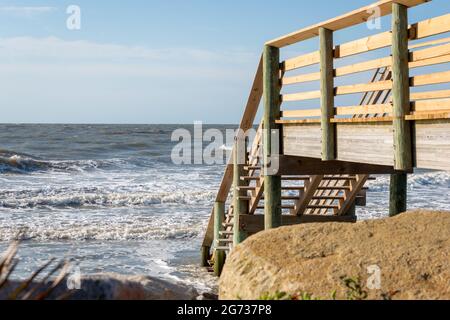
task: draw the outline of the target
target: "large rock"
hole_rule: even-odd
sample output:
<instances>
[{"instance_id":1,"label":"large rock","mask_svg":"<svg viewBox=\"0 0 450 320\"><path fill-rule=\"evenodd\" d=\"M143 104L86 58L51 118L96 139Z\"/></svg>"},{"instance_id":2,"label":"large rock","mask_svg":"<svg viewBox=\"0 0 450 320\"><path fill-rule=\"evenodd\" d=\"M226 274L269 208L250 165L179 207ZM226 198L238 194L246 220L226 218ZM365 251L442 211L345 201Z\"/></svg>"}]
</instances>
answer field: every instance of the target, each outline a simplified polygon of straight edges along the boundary
<instances>
[{"instance_id":1,"label":"large rock","mask_svg":"<svg viewBox=\"0 0 450 320\"><path fill-rule=\"evenodd\" d=\"M198 292L193 288L182 284L178 284L147 276L127 276L114 274L83 275L75 284L73 279L67 279L60 284L46 299L91 300L194 300L204 298L209 299L207 295L199 296ZM16 281L10 281L0 292L0 300L4 299L8 299L20 283ZM49 284L39 286L34 295L35 297L39 293L44 292L49 288ZM33 288L36 284L29 286Z\"/></svg>"},{"instance_id":2,"label":"large rock","mask_svg":"<svg viewBox=\"0 0 450 320\"><path fill-rule=\"evenodd\" d=\"M334 290L338 299L347 299L350 291L344 279L358 278L361 285L360 296L367 292L369 299L450 299L450 212L434 212L417 211L405 213L397 217L380 220L363 221L353 224L328 223L299 225L262 232L248 239L242 244L236 247L228 258L220 282L219 299L257 299L268 294L272 296L278 292L285 292L290 295L305 293L321 299L330 299ZM382 280L377 290L377 279ZM380 271L380 277L377 276L377 267Z\"/></svg>"}]
</instances>

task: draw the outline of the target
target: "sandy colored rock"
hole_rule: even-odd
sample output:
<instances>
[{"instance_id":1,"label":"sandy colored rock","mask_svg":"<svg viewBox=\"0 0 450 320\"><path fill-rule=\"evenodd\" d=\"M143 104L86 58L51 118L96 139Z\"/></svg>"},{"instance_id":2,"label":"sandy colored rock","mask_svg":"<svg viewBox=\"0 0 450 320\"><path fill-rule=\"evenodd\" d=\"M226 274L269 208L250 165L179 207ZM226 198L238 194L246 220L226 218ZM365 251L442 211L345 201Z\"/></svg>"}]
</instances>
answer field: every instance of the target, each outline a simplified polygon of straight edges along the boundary
<instances>
[{"instance_id":1,"label":"sandy colored rock","mask_svg":"<svg viewBox=\"0 0 450 320\"><path fill-rule=\"evenodd\" d=\"M450 299L450 268L449 264L450 238L450 212L437 212L415 211L405 213L394 218L364 221L353 224L328 223L299 225L262 232L248 239L233 250L226 263L220 282L219 295L221 299L257 299L268 293L285 292L289 294L309 293L318 298L329 299L334 290L338 299L347 299L348 288L343 284L343 278L358 277L368 295L368 299ZM378 266L381 271L381 289L369 289L375 278L369 274L367 268L371 266Z\"/></svg>"}]
</instances>

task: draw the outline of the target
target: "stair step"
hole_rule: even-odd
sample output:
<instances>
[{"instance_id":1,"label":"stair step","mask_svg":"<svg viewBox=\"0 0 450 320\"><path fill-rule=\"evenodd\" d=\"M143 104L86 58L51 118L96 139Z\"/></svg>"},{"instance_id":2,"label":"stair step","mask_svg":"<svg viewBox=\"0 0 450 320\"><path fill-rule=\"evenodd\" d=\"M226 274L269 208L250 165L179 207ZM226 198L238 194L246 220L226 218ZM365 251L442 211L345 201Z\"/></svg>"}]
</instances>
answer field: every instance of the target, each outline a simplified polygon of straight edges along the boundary
<instances>
[{"instance_id":1,"label":"stair step","mask_svg":"<svg viewBox=\"0 0 450 320\"><path fill-rule=\"evenodd\" d=\"M234 226L234 223L223 223L222 225L225 227L229 227Z\"/></svg>"},{"instance_id":2,"label":"stair step","mask_svg":"<svg viewBox=\"0 0 450 320\"><path fill-rule=\"evenodd\" d=\"M344 197L342 196L315 196L311 198L314 200L337 200L344 199Z\"/></svg>"},{"instance_id":3,"label":"stair step","mask_svg":"<svg viewBox=\"0 0 450 320\"><path fill-rule=\"evenodd\" d=\"M282 205L281 208L284 209L294 209L295 207L291 205ZM264 209L264 206L258 206L257 209Z\"/></svg>"},{"instance_id":4,"label":"stair step","mask_svg":"<svg viewBox=\"0 0 450 320\"><path fill-rule=\"evenodd\" d=\"M289 181L309 181L310 179L310 177L308 176L285 176L281 177L282 180Z\"/></svg>"},{"instance_id":5,"label":"stair step","mask_svg":"<svg viewBox=\"0 0 450 320\"><path fill-rule=\"evenodd\" d=\"M356 177L326 177L321 180L325 181L352 181L356 180Z\"/></svg>"},{"instance_id":6,"label":"stair step","mask_svg":"<svg viewBox=\"0 0 450 320\"><path fill-rule=\"evenodd\" d=\"M232 235L235 233L232 231L220 231L219 234L222 235Z\"/></svg>"},{"instance_id":7,"label":"stair step","mask_svg":"<svg viewBox=\"0 0 450 320\"><path fill-rule=\"evenodd\" d=\"M246 166L245 165L244 170L248 171L253 170L260 170L263 168L260 166Z\"/></svg>"},{"instance_id":8,"label":"stair step","mask_svg":"<svg viewBox=\"0 0 450 320\"><path fill-rule=\"evenodd\" d=\"M282 187L282 190L299 191L305 190L304 189L304 187L302 186L288 186L286 187Z\"/></svg>"},{"instance_id":9,"label":"stair step","mask_svg":"<svg viewBox=\"0 0 450 320\"><path fill-rule=\"evenodd\" d=\"M237 188L239 189L237 190L242 191L254 190L257 188L254 186L242 186Z\"/></svg>"},{"instance_id":10,"label":"stair step","mask_svg":"<svg viewBox=\"0 0 450 320\"><path fill-rule=\"evenodd\" d=\"M229 251L232 249L228 246L218 246L214 249L218 250L225 251Z\"/></svg>"},{"instance_id":11,"label":"stair step","mask_svg":"<svg viewBox=\"0 0 450 320\"><path fill-rule=\"evenodd\" d=\"M249 196L239 196L238 198L241 200L250 200L253 198Z\"/></svg>"},{"instance_id":12,"label":"stair step","mask_svg":"<svg viewBox=\"0 0 450 320\"><path fill-rule=\"evenodd\" d=\"M308 205L307 208L310 209L339 209L339 206L335 205Z\"/></svg>"},{"instance_id":13,"label":"stair step","mask_svg":"<svg viewBox=\"0 0 450 320\"><path fill-rule=\"evenodd\" d=\"M250 180L253 181L258 181L262 178L261 177L255 176L242 176L239 178L243 181L247 181L245 180L250 181Z\"/></svg>"},{"instance_id":14,"label":"stair step","mask_svg":"<svg viewBox=\"0 0 450 320\"><path fill-rule=\"evenodd\" d=\"M218 239L218 242L221 243L233 243L233 239L229 239L221 238L223 239Z\"/></svg>"},{"instance_id":15,"label":"stair step","mask_svg":"<svg viewBox=\"0 0 450 320\"><path fill-rule=\"evenodd\" d=\"M350 190L350 186L321 186L316 189L320 190Z\"/></svg>"}]
</instances>

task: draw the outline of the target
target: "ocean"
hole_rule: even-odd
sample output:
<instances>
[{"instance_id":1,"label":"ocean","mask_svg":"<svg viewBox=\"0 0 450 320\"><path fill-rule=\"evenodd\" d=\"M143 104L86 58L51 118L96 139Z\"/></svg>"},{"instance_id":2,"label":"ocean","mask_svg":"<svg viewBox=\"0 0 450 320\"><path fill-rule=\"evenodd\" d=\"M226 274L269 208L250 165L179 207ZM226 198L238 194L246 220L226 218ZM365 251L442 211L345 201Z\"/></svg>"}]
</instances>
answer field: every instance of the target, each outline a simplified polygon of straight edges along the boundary
<instances>
[{"instance_id":1,"label":"ocean","mask_svg":"<svg viewBox=\"0 0 450 320\"><path fill-rule=\"evenodd\" d=\"M20 230L26 235L19 252L20 262L14 274L15 278L25 278L50 258L71 258L82 274L109 273L149 275L194 286L201 292L215 287L215 279L199 266L199 249L217 189L223 174L224 165L175 165L171 159L172 148L179 142L171 142L172 132L181 127L193 132L193 125L66 125L2 124L0 128L0 250L4 250ZM424 208L450 211L450 173L427 171L418 171L409 178L409 209ZM368 206L356 209L359 219L381 218L387 215L389 177L383 176L369 183ZM236 126L204 126L204 130L215 127L222 131ZM230 145L223 145L221 149L229 149Z\"/></svg>"}]
</instances>

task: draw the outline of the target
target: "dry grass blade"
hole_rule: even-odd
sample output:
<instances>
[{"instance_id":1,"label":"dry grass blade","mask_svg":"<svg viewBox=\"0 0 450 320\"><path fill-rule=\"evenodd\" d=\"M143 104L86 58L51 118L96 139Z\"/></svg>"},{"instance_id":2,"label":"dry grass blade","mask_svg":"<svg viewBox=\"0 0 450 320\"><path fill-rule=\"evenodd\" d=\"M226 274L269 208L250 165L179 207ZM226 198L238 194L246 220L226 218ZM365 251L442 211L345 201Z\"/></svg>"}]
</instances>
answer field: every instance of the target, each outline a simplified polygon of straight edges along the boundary
<instances>
[{"instance_id":1,"label":"dry grass blade","mask_svg":"<svg viewBox=\"0 0 450 320\"><path fill-rule=\"evenodd\" d=\"M30 286L36 277L44 271L49 265L55 261L55 259L52 259L49 261L33 273L31 276L15 289L15 291L11 294L9 299L14 300L16 300L20 294Z\"/></svg>"},{"instance_id":2,"label":"dry grass blade","mask_svg":"<svg viewBox=\"0 0 450 320\"><path fill-rule=\"evenodd\" d=\"M59 264L58 263L57 269L55 267L54 271L61 270L59 274L55 280L54 280L49 288L43 292L41 294L37 295L36 300L42 300L48 297L53 291L66 277L68 273L69 267L70 265L68 261L65 261Z\"/></svg>"}]
</instances>

